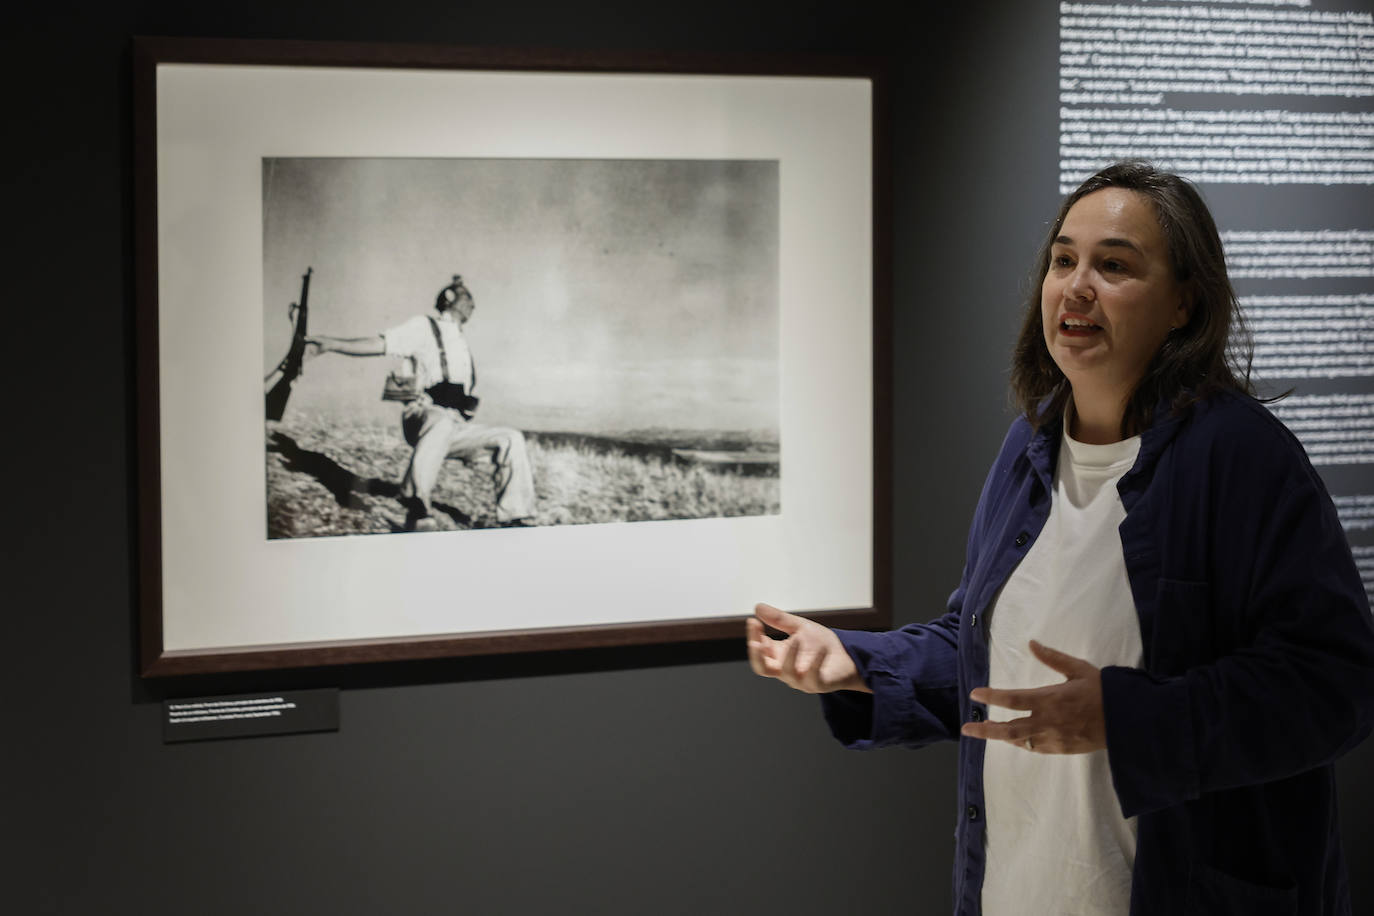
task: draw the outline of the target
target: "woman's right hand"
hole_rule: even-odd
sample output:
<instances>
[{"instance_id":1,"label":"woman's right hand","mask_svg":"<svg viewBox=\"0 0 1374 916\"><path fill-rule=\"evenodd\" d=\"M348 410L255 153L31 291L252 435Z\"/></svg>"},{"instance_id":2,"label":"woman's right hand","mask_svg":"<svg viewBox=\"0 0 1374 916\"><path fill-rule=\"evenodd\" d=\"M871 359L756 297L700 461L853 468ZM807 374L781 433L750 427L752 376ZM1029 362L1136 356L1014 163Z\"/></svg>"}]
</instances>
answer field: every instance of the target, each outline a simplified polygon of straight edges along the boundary
<instances>
[{"instance_id":1,"label":"woman's right hand","mask_svg":"<svg viewBox=\"0 0 1374 916\"><path fill-rule=\"evenodd\" d=\"M765 604L755 606L755 616L746 622L748 655L751 667L756 674L778 679L788 686L807 693L826 693L841 690L871 691L862 680L853 661L833 630L820 624ZM775 641L765 633L764 624L785 633L785 639Z\"/></svg>"}]
</instances>

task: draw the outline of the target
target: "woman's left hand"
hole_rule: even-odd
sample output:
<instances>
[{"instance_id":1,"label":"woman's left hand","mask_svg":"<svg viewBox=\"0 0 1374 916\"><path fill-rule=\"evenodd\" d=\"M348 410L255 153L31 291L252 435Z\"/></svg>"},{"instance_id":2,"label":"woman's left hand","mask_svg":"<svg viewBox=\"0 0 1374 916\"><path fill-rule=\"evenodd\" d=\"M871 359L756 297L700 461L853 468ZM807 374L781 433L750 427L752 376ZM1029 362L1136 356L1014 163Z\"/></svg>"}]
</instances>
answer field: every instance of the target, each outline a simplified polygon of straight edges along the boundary
<instances>
[{"instance_id":1,"label":"woman's left hand","mask_svg":"<svg viewBox=\"0 0 1374 916\"><path fill-rule=\"evenodd\" d=\"M1005 741L1035 752L1051 754L1080 754L1106 748L1100 669L1089 662L1052 649L1032 640L1029 645L1036 659L1068 678L1064 683L1029 689L999 689L982 686L971 691L970 697L975 702L1012 710L1029 711L1030 715L1003 722L986 721L965 723L960 732L965 736L980 739Z\"/></svg>"}]
</instances>

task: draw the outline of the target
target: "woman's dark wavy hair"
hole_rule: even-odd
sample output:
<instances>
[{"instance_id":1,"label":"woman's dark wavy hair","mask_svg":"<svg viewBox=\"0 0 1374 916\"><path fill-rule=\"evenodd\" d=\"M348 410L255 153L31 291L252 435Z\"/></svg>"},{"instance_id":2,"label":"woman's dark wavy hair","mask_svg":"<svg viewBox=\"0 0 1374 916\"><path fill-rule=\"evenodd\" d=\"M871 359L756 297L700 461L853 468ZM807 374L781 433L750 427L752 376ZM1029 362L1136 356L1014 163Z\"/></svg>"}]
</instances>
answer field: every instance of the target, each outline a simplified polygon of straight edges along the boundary
<instances>
[{"instance_id":1,"label":"woman's dark wavy hair","mask_svg":"<svg viewBox=\"0 0 1374 916\"><path fill-rule=\"evenodd\" d=\"M1187 180L1134 159L1111 164L1083 182L1064 201L1040 251L1033 282L1027 293L1023 322L1013 356L1010 385L1012 401L1034 427L1061 417L1070 394L1069 384L1047 350L1041 316L1041 289L1050 265L1051 248L1071 207L1080 199L1099 190L1114 187L1134 191L1150 200L1164 235L1175 276L1192 308L1188 324L1169 334L1128 401L1122 423L1122 436L1138 434L1150 425L1155 407L1167 398L1174 413L1221 389L1256 394L1250 379L1253 346L1226 268L1224 251L1214 220L1196 188Z\"/></svg>"}]
</instances>

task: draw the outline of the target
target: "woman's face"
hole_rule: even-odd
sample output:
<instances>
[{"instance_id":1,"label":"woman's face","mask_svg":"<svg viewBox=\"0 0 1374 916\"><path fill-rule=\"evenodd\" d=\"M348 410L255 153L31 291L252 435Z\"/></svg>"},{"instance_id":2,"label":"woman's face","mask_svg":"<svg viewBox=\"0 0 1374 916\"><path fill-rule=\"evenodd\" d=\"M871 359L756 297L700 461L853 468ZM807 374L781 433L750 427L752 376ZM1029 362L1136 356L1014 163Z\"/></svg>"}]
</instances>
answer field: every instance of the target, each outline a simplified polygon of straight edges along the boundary
<instances>
[{"instance_id":1,"label":"woman's face","mask_svg":"<svg viewBox=\"0 0 1374 916\"><path fill-rule=\"evenodd\" d=\"M1049 268L1042 285L1042 321L1045 340L1051 356L1079 395L1085 385L1124 397L1133 390L1171 329L1187 324L1190 307L1170 265L1167 243L1149 199L1136 192L1118 188L1106 188L1084 196L1070 208L1052 247Z\"/></svg>"}]
</instances>

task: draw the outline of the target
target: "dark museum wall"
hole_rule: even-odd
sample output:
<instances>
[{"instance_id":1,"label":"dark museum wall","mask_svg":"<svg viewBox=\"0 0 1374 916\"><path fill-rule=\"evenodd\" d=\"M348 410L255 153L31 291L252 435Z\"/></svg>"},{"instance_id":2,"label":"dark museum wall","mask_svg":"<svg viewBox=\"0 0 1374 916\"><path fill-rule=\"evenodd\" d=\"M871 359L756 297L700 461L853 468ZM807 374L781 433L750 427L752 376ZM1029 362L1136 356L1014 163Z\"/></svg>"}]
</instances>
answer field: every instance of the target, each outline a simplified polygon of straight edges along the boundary
<instances>
[{"instance_id":1,"label":"dark museum wall","mask_svg":"<svg viewBox=\"0 0 1374 916\"><path fill-rule=\"evenodd\" d=\"M902 7L873 2L578 2L438 3L421 0L199 4L116 1L28 13L6 40L7 374L12 409L6 448L8 489L6 735L3 755L8 913L84 913L948 913L955 816L953 746L869 754L846 753L830 740L813 700L751 676L741 643L142 683L135 667L130 39L134 34L418 42L587 49L867 53L892 60L895 617L900 624L935 616L960 573L967 521L1006 424L1005 368L1022 288L1040 233L1056 207L1057 25L1050 6L1005 0ZM342 725L337 733L172 745L161 743L160 701L166 697L339 685ZM1342 814L1358 912L1374 912L1373 744L1341 761Z\"/></svg>"}]
</instances>

